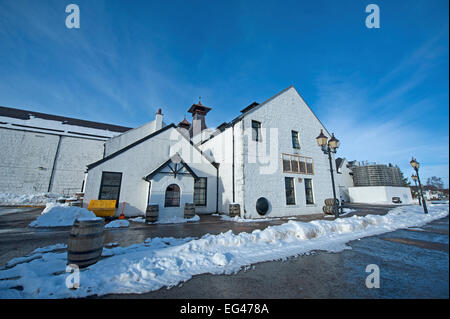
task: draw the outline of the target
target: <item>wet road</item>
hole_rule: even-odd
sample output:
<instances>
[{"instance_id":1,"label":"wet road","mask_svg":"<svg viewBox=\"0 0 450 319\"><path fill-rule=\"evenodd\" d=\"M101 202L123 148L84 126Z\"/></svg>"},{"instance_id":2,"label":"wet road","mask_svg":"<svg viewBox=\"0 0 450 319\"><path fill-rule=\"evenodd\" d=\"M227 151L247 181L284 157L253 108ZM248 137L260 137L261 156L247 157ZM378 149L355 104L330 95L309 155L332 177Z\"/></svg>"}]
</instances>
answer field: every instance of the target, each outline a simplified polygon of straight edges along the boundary
<instances>
[{"instance_id":1,"label":"wet road","mask_svg":"<svg viewBox=\"0 0 450 319\"><path fill-rule=\"evenodd\" d=\"M157 291L139 295L109 295L102 298L255 298L259 299L268 298L449 298L449 270L448 243L449 219L447 217L418 228L412 228L361 239L349 243L351 249L338 253L319 252L282 261L259 263L246 270L234 275L215 275L205 274L196 276L180 286L169 289L163 288ZM24 256L36 248L59 243L66 243L70 227L54 229L33 229L26 226L40 214L40 209L23 208L15 212L8 208L0 208L0 267L14 257ZM191 224L151 225L133 223L129 229L106 230L106 243L116 242L123 246L143 241L147 237L199 237L207 233L215 234L231 229L236 233L283 223L288 219L279 219L268 222L248 223L223 222L216 216L202 216L200 222ZM365 271L368 264L377 264L380 270L380 288L368 289L365 284L368 275ZM385 214L390 207L372 205L355 205L353 214ZM300 217L296 220L307 221L317 217L325 218L317 215Z\"/></svg>"},{"instance_id":2,"label":"wet road","mask_svg":"<svg viewBox=\"0 0 450 319\"><path fill-rule=\"evenodd\" d=\"M351 249L338 253L316 252L310 255L291 258L286 261L279 261L260 263L247 270L234 275L198 275L180 286L169 289L163 288L157 291L139 295L110 295L102 298L203 298L207 299L222 298L233 299L246 298L257 299L274 298L401 298L449 298L449 256L448 235L449 221L448 217L428 224L419 229L402 230L349 242ZM376 264L380 271L380 288L367 288L365 283L367 275L366 266L370 264Z\"/></svg>"}]
</instances>

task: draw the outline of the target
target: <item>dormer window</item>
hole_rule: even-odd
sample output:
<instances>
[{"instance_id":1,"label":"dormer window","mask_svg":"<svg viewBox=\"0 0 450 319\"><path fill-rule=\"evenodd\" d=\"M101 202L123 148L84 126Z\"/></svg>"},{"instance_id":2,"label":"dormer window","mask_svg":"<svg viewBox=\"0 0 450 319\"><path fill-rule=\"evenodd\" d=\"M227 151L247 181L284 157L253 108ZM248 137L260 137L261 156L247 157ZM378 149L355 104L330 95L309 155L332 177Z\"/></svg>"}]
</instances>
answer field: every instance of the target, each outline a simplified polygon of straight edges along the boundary
<instances>
[{"instance_id":1,"label":"dormer window","mask_svg":"<svg viewBox=\"0 0 450 319\"><path fill-rule=\"evenodd\" d=\"M297 131L291 131L292 141L292 147L295 149L300 149L300 147L298 133Z\"/></svg>"}]
</instances>

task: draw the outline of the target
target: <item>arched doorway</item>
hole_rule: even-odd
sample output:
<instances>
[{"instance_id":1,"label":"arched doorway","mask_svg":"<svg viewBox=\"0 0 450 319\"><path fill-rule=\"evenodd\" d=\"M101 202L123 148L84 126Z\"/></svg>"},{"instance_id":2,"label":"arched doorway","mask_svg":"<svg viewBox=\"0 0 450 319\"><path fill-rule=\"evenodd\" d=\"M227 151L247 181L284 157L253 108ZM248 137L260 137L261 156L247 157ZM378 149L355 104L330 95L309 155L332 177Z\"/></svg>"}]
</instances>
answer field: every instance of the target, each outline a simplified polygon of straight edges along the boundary
<instances>
[{"instance_id":1,"label":"arched doorway","mask_svg":"<svg viewBox=\"0 0 450 319\"><path fill-rule=\"evenodd\" d=\"M179 207L180 205L180 188L179 186L175 184L171 184L166 188L165 197L165 203L164 207Z\"/></svg>"}]
</instances>

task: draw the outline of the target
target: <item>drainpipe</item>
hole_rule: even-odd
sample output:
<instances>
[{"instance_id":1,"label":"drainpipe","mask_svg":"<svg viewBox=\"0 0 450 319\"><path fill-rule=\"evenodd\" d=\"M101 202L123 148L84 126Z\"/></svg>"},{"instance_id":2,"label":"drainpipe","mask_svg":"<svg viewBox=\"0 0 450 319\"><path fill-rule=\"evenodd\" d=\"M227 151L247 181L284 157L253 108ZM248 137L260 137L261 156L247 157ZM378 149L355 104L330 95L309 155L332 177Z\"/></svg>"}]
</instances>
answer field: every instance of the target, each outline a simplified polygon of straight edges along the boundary
<instances>
[{"instance_id":1,"label":"drainpipe","mask_svg":"<svg viewBox=\"0 0 450 319\"><path fill-rule=\"evenodd\" d=\"M234 127L235 123L233 123L232 126L232 195L233 203L235 203L235 144L234 131Z\"/></svg>"},{"instance_id":2,"label":"drainpipe","mask_svg":"<svg viewBox=\"0 0 450 319\"><path fill-rule=\"evenodd\" d=\"M53 163L51 174L48 187L48 191L50 194L51 190L53 181L57 158L59 153L62 136L60 134L59 137L58 142L54 158Z\"/></svg>"},{"instance_id":3,"label":"drainpipe","mask_svg":"<svg viewBox=\"0 0 450 319\"><path fill-rule=\"evenodd\" d=\"M213 164L216 168L216 214L218 214L219 195L219 168L220 164L218 163L213 163Z\"/></svg>"}]
</instances>

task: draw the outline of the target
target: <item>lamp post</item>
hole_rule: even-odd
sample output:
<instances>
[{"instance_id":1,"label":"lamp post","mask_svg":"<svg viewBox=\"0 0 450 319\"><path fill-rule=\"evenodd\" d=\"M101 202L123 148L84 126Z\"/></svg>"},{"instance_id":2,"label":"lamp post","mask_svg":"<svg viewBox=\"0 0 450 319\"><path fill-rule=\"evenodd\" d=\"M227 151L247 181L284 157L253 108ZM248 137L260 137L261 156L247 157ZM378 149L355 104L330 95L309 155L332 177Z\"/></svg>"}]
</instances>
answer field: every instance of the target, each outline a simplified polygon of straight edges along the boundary
<instances>
[{"instance_id":1,"label":"lamp post","mask_svg":"<svg viewBox=\"0 0 450 319\"><path fill-rule=\"evenodd\" d=\"M419 172L419 162L417 162L415 158L412 158L411 162L410 160L410 165L412 166L416 173L417 179L419 186L420 194L422 199L422 203L425 215L426 214L428 214L428 210L426 204L426 202L423 195L423 191L419 175L418 170Z\"/></svg>"},{"instance_id":2,"label":"lamp post","mask_svg":"<svg viewBox=\"0 0 450 319\"><path fill-rule=\"evenodd\" d=\"M413 174L411 177L415 184L415 185L417 189L417 182L418 178L417 176ZM418 202L419 200L419 205L423 205L421 203L420 193L418 188L417 194Z\"/></svg>"},{"instance_id":3,"label":"lamp post","mask_svg":"<svg viewBox=\"0 0 450 319\"><path fill-rule=\"evenodd\" d=\"M325 155L326 154L328 155L331 177L333 193L334 203L337 200L336 195L334 178L331 153L336 153L337 149L338 148L340 143L338 139L335 138L334 134L333 132L332 136L328 142L328 137L324 135L323 130L321 130L320 135L316 138L319 148L320 146ZM335 218L338 218L339 214L337 208L334 212L335 216Z\"/></svg>"}]
</instances>

